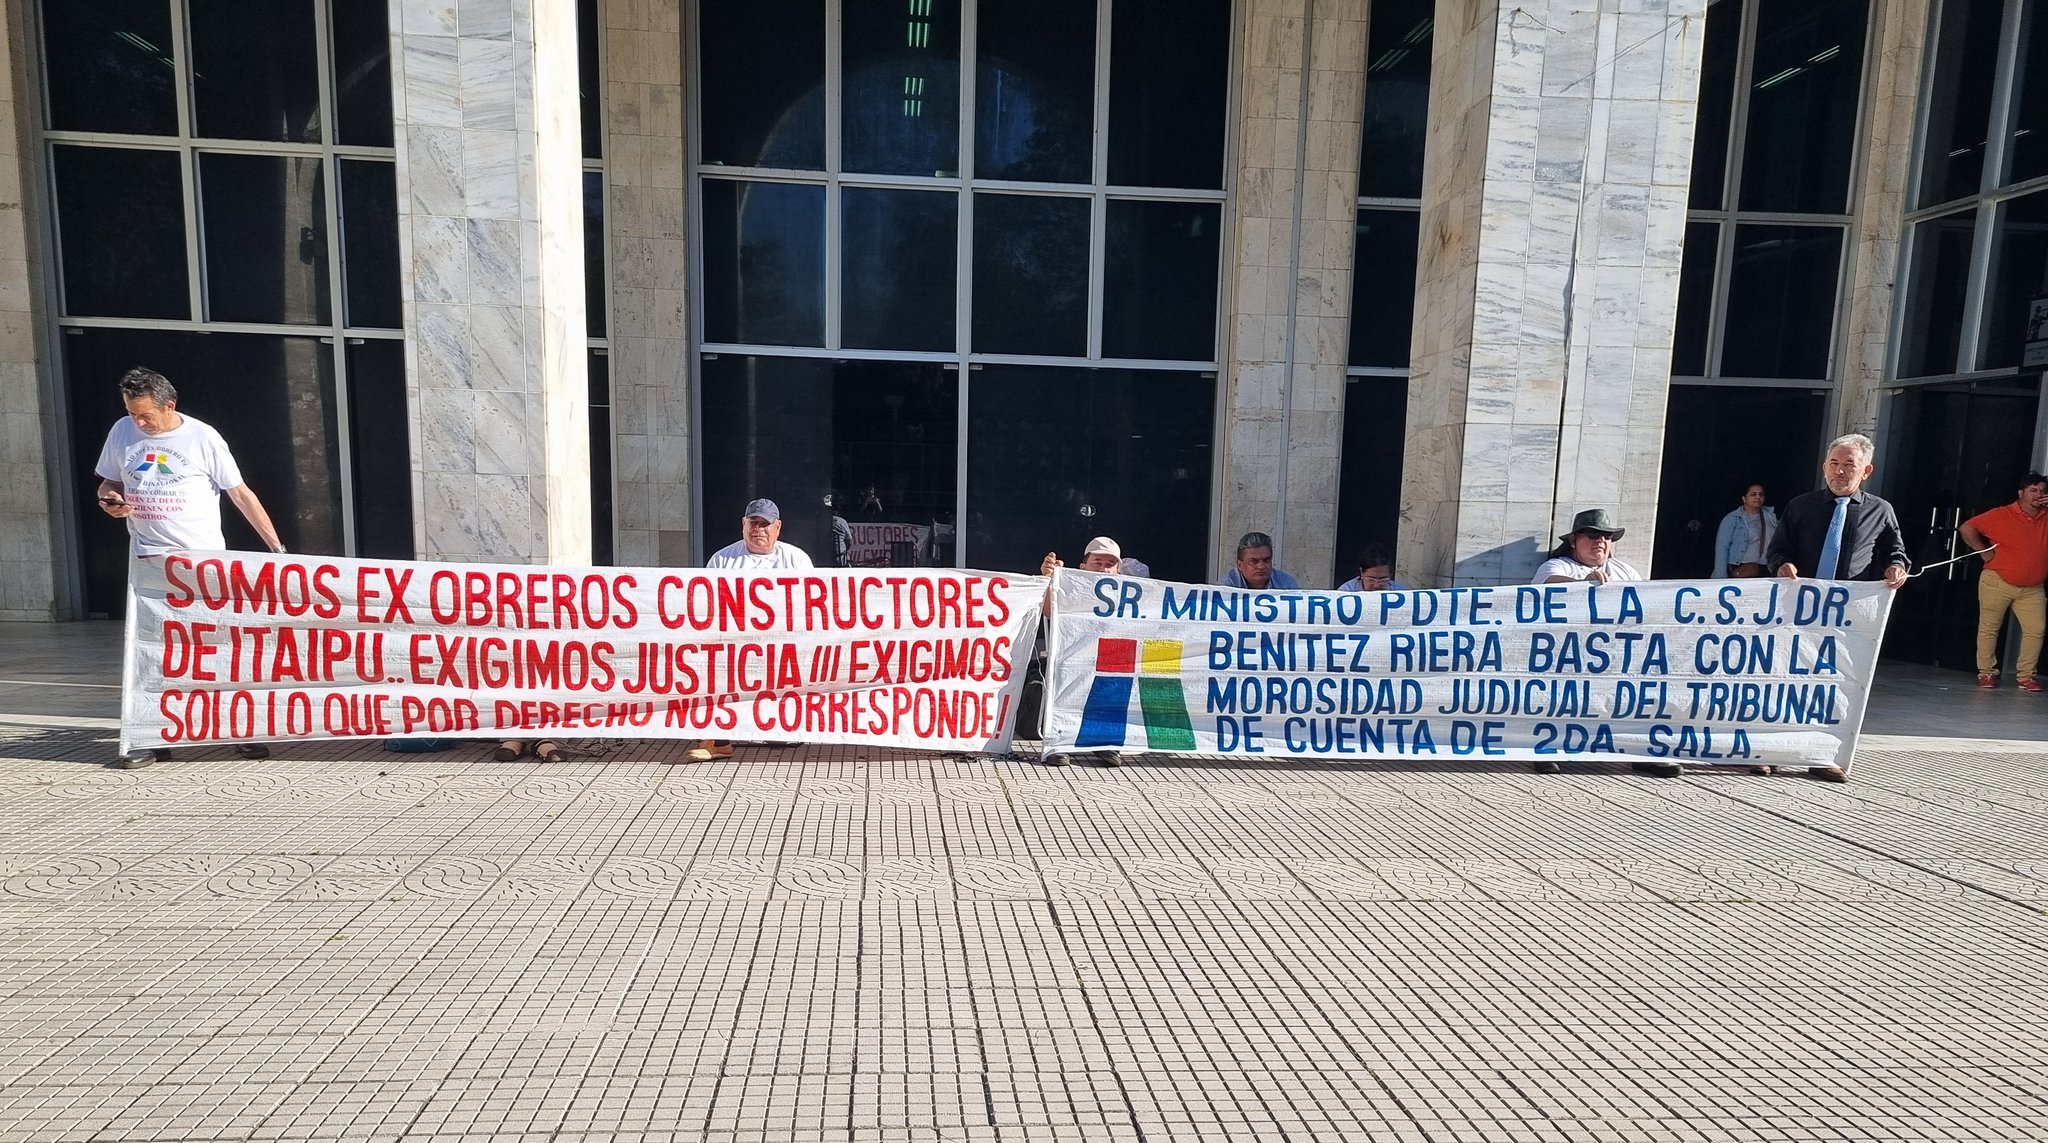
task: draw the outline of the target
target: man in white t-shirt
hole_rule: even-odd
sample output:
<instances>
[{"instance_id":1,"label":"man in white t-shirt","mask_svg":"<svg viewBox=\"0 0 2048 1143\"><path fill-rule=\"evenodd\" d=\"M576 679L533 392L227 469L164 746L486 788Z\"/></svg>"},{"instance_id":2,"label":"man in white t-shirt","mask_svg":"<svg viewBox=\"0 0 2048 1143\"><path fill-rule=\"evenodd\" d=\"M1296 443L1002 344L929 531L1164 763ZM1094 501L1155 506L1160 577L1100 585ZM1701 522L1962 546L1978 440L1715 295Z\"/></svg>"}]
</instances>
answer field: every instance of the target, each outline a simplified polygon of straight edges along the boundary
<instances>
[{"instance_id":1,"label":"man in white t-shirt","mask_svg":"<svg viewBox=\"0 0 2048 1143\"><path fill-rule=\"evenodd\" d=\"M725 569L756 570L798 568L809 569L814 566L809 556L799 548L779 541L782 525L778 506L771 499L759 498L749 502L743 514L742 539L715 552L706 562L706 569Z\"/></svg>"},{"instance_id":2,"label":"man in white t-shirt","mask_svg":"<svg viewBox=\"0 0 2048 1143\"><path fill-rule=\"evenodd\" d=\"M746 504L742 522L742 539L717 551L706 562L706 569L734 569L752 571L778 569L810 569L814 566L809 556L801 548L778 541L782 528L779 507L771 499L757 498ZM686 753L689 761L706 761L733 756L733 743L729 740L705 739Z\"/></svg>"},{"instance_id":3,"label":"man in white t-shirt","mask_svg":"<svg viewBox=\"0 0 2048 1143\"><path fill-rule=\"evenodd\" d=\"M224 550L219 497L225 492L271 552L282 553L285 549L263 505L246 483L223 438L212 426L177 411L177 391L162 374L139 366L125 374L118 383L128 415L112 426L94 469L100 480L97 497L103 513L128 522L133 556L149 560L177 550ZM120 761L127 767L167 759L169 751L155 748L146 760L138 755ZM259 744L237 746L243 757L266 758L270 751Z\"/></svg>"}]
</instances>

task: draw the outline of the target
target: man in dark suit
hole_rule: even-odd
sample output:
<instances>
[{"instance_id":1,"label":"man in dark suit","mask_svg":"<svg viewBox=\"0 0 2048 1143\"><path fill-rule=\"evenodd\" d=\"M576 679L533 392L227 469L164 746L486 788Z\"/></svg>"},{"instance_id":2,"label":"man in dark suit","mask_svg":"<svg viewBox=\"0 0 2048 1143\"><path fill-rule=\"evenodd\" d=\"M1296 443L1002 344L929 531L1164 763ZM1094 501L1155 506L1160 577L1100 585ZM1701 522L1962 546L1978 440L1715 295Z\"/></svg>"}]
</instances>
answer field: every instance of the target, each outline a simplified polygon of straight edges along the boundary
<instances>
[{"instance_id":1,"label":"man in dark suit","mask_svg":"<svg viewBox=\"0 0 2048 1143\"><path fill-rule=\"evenodd\" d=\"M1881 581L1895 590L1906 582L1910 563L1895 511L1891 503L1862 489L1873 470L1874 443L1863 434L1849 434L1830 442L1823 465L1824 488L1800 495L1789 501L1767 552L1767 563L1775 575L1795 579L1804 575L1823 579ZM1823 781L1845 782L1845 772L1836 767L1811 767L1807 775Z\"/></svg>"}]
</instances>

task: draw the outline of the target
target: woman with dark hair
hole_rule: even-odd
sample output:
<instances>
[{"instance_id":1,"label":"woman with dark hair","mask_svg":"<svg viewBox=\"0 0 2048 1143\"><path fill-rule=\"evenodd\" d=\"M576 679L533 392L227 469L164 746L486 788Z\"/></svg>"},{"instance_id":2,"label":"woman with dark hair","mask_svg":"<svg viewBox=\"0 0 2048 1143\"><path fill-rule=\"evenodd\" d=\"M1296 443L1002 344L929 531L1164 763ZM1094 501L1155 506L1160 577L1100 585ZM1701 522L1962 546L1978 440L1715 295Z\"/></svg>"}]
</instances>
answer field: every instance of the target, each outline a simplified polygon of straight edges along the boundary
<instances>
[{"instance_id":1,"label":"woman with dark hair","mask_svg":"<svg viewBox=\"0 0 2048 1143\"><path fill-rule=\"evenodd\" d=\"M1765 506L1765 488L1759 483L1751 483L1747 487L1737 508L1722 519L1717 530L1712 578L1749 578L1768 575L1767 555L1770 542L1779 527L1774 509Z\"/></svg>"}]
</instances>

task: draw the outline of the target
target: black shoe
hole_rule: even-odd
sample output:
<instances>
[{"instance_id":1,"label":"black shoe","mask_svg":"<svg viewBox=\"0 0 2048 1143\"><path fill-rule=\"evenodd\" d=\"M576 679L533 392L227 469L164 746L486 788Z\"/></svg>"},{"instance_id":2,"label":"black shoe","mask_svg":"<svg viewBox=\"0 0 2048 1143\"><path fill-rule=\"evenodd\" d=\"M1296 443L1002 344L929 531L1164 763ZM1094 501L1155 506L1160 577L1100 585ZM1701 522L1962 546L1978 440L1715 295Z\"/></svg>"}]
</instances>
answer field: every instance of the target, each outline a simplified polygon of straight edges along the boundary
<instances>
[{"instance_id":1,"label":"black shoe","mask_svg":"<svg viewBox=\"0 0 2048 1143\"><path fill-rule=\"evenodd\" d=\"M1099 750L1092 755L1098 765L1111 768L1119 767L1121 763L1121 756L1119 751L1113 750Z\"/></svg>"},{"instance_id":2,"label":"black shoe","mask_svg":"<svg viewBox=\"0 0 2048 1143\"><path fill-rule=\"evenodd\" d=\"M1847 779L1845 771L1837 767L1809 767L1806 771L1806 776L1810 779L1826 782L1837 783L1846 783Z\"/></svg>"},{"instance_id":3,"label":"black shoe","mask_svg":"<svg viewBox=\"0 0 2048 1143\"><path fill-rule=\"evenodd\" d=\"M1555 761L1545 760L1530 763L1530 769L1533 773L1542 774L1557 774L1561 772L1561 765Z\"/></svg>"},{"instance_id":4,"label":"black shoe","mask_svg":"<svg viewBox=\"0 0 2048 1143\"><path fill-rule=\"evenodd\" d=\"M1676 762L1662 761L1630 762L1630 768L1633 772L1665 778L1676 778L1683 775L1682 765Z\"/></svg>"},{"instance_id":5,"label":"black shoe","mask_svg":"<svg viewBox=\"0 0 2048 1143\"><path fill-rule=\"evenodd\" d=\"M234 747L238 756L245 759L259 760L271 757L271 752L267 746L262 744L241 744Z\"/></svg>"},{"instance_id":6,"label":"black shoe","mask_svg":"<svg viewBox=\"0 0 2048 1143\"><path fill-rule=\"evenodd\" d=\"M159 748L143 751L138 751L119 756L109 767L119 769L138 769L160 762L168 761L171 755L168 749Z\"/></svg>"}]
</instances>

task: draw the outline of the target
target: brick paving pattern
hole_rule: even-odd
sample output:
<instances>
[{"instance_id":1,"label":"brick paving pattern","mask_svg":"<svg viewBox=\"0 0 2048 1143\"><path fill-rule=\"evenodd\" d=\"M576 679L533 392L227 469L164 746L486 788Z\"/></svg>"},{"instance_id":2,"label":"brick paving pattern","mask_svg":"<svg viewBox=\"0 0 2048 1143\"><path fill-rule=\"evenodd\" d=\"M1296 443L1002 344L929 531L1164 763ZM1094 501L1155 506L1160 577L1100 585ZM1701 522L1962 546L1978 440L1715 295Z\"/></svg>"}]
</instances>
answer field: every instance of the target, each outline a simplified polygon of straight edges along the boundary
<instances>
[{"instance_id":1,"label":"brick paving pattern","mask_svg":"<svg viewBox=\"0 0 2048 1143\"><path fill-rule=\"evenodd\" d=\"M676 765L681 745L583 742L562 765L488 762L484 745L419 756L338 743L288 747L261 763L203 749L141 771L110 770L107 722L0 713L0 1140L676 1141L1125 1140L2037 1140L2048 1136L2048 745L1868 752L1847 787L1702 770L1668 782L1606 767L1550 778L1509 766L1465 768L1141 758L1114 769L846 748L744 748L732 762Z\"/></svg>"}]
</instances>

